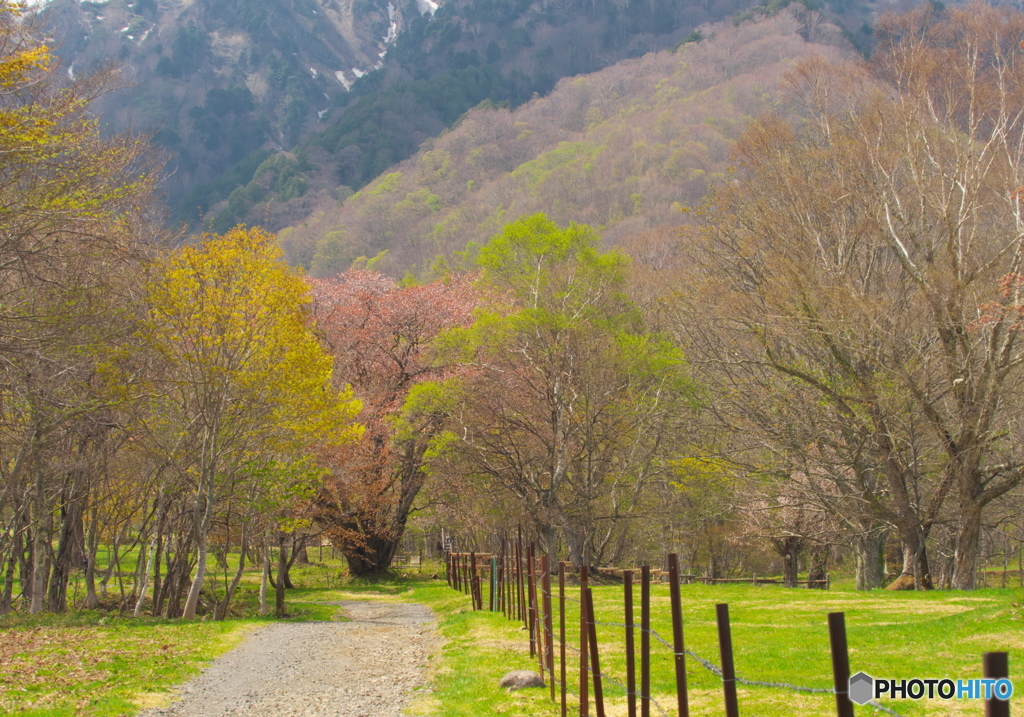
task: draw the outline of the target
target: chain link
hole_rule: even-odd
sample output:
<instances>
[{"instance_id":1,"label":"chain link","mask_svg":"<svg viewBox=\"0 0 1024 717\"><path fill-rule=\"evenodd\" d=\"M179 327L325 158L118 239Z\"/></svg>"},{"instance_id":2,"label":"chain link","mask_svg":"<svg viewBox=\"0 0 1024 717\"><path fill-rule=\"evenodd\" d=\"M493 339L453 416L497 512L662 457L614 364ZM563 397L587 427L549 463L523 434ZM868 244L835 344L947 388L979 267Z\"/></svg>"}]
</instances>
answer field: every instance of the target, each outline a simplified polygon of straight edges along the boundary
<instances>
[{"instance_id":1,"label":"chain link","mask_svg":"<svg viewBox=\"0 0 1024 717\"><path fill-rule=\"evenodd\" d=\"M761 686L815 694L835 694L834 688L817 688L795 685L790 683L754 680L750 680L737 676L735 679L737 683L752 686ZM703 658L691 650L685 649L682 654L691 657L707 670L719 677L723 677L722 669L710 661ZM648 633L676 656L675 648L654 629L645 630L633 624L633 630ZM630 694L626 686L603 671L598 673L602 679L618 687L628 696ZM899 717L899 713L873 700L865 704L876 710ZM653 696L638 694L636 696L647 699L656 707L663 717L670 717ZM627 627L625 623L614 622L594 621L594 625L623 628ZM543 625L548 615L541 610L542 601L538 601L537 621ZM567 595L560 595L559 597L582 606L582 601ZM580 650L567 642L564 646L575 653L580 655ZM538 579L536 585L538 593L543 592L542 581ZM553 636L553 643L562 646L562 641ZM557 685L561 683L553 674L550 679ZM590 666L583 666L584 671L590 673ZM570 688L566 686L566 692L576 695Z\"/></svg>"}]
</instances>

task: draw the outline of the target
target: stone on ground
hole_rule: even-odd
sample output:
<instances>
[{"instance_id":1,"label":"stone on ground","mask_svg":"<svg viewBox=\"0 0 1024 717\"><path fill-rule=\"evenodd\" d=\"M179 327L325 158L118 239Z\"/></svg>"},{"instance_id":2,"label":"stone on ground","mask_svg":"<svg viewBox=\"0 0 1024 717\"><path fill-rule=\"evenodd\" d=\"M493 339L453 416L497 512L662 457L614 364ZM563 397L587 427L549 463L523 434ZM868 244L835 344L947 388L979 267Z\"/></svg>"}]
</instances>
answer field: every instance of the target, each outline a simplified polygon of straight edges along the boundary
<instances>
[{"instance_id":1,"label":"stone on ground","mask_svg":"<svg viewBox=\"0 0 1024 717\"><path fill-rule=\"evenodd\" d=\"M532 687L546 687L543 679L535 672L528 670L514 670L504 675L501 679L499 686L510 690L514 690Z\"/></svg>"}]
</instances>

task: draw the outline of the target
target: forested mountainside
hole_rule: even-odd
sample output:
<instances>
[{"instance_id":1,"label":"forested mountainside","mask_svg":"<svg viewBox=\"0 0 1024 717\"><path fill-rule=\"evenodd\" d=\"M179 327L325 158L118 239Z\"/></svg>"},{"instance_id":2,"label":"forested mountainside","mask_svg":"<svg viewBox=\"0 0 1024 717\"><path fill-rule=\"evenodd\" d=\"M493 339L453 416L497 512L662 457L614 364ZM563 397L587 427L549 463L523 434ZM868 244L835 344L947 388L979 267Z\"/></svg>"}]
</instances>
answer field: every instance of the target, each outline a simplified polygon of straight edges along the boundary
<instances>
[{"instance_id":1,"label":"forested mountainside","mask_svg":"<svg viewBox=\"0 0 1024 717\"><path fill-rule=\"evenodd\" d=\"M57 42L56 50L70 74L83 73L105 63L120 63L127 90L103 98L98 107L113 130L131 129L155 135L156 142L172 156L171 175L163 185L171 204L176 204L197 184L218 179L224 172L238 165L243 173L271 153L296 146L343 97L358 77L374 69L407 13L419 15L414 2L396 4L370 0L106 0L94 1L52 0L43 6L39 18Z\"/></svg>"},{"instance_id":2,"label":"forested mountainside","mask_svg":"<svg viewBox=\"0 0 1024 717\"><path fill-rule=\"evenodd\" d=\"M454 129L426 143L418 153L340 204L329 200L297 226L283 230L279 236L291 262L308 267L314 276L329 276L365 256L374 268L399 276L409 271L425 276L438 255L451 257L471 243L480 243L516 217L542 211L558 223L580 222L598 227L609 245L660 245L684 220L682 210L699 204L710 183L727 178L731 145L747 119L778 107L777 79L796 59L812 54L852 54L839 29L800 7L754 21L721 23L704 29L705 39L621 63L586 76L562 79L551 94L513 110L491 106L474 108Z\"/></svg>"},{"instance_id":3,"label":"forested mountainside","mask_svg":"<svg viewBox=\"0 0 1024 717\"><path fill-rule=\"evenodd\" d=\"M218 231L243 221L279 228L304 216L325 193L337 198L360 188L483 101L516 107L536 95L545 95L561 77L594 71L626 58L681 44L701 24L727 17L740 21L750 15L751 0L597 0L585 3L568 0L455 0L441 5L433 0L67 0L49 0L40 13L70 74L112 61L122 64L127 91L103 98L98 106L111 128L149 132L172 159L163 189L177 219L191 223L201 218ZM864 40L876 9L872 2L829 3L829 15L846 17L849 37Z\"/></svg>"}]
</instances>

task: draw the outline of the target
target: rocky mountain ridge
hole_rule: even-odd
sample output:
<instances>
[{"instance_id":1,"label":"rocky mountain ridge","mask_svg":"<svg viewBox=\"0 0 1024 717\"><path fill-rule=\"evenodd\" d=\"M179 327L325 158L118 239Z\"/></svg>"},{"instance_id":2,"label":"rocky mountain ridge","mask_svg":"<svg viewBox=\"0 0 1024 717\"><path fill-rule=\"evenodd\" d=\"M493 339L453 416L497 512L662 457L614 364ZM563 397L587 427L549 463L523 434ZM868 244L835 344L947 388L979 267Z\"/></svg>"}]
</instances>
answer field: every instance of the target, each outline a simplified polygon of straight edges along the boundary
<instances>
[{"instance_id":1,"label":"rocky mountain ridge","mask_svg":"<svg viewBox=\"0 0 1024 717\"><path fill-rule=\"evenodd\" d=\"M241 221L277 229L298 222L327 196L340 200L417 151L422 142L441 133L480 102L512 107L548 93L560 78L595 71L623 60L691 41L698 26L727 17L738 23L752 15L750 0L591 0L447 0L286 0L50 0L38 6L41 21L48 26L69 73L84 72L104 62L120 62L128 90L102 99L99 108L110 127L150 133L171 159L164 191L177 221L222 231ZM876 10L873 2L836 0L829 7L847 18L847 37L868 37L852 28ZM788 0L765 0L760 11L775 12Z\"/></svg>"}]
</instances>

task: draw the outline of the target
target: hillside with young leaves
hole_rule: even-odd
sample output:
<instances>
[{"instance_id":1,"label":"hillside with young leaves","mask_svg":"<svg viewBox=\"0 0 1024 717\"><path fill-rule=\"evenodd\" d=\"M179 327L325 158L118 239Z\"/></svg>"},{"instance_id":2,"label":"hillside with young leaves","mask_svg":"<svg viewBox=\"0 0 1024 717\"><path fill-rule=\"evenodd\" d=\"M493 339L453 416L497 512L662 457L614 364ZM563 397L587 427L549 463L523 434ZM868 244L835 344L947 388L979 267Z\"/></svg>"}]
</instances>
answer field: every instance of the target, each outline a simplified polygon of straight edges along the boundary
<instances>
[{"instance_id":1,"label":"hillside with young leaves","mask_svg":"<svg viewBox=\"0 0 1024 717\"><path fill-rule=\"evenodd\" d=\"M751 15L752 0L702 0L698 2L595 0L588 2L540 0L258 0L41 0L38 20L53 38L67 72L81 76L106 63L119 64L126 91L100 99L97 105L110 129L149 133L171 159L163 188L175 218L191 225L200 220L221 232L242 221L276 229L302 219L323 197L339 198L358 190L483 101L514 107L549 92L560 78L598 70L621 60L680 45L699 25L729 17L740 20ZM865 41L878 6L865 0L825 2L829 18L844 17L847 36ZM775 9L787 0L763 0L762 8Z\"/></svg>"},{"instance_id":2,"label":"hillside with young leaves","mask_svg":"<svg viewBox=\"0 0 1024 717\"><path fill-rule=\"evenodd\" d=\"M326 276L367 261L371 267L399 276L409 271L426 276L439 255L458 262L456 253L473 243L481 244L510 220L542 211L558 223L580 222L595 226L610 245L658 247L684 221L683 210L699 203L710 185L728 179L731 146L748 119L778 107L778 79L797 59L816 53L832 56L849 53L839 29L802 8L735 24L730 22L703 28L701 40L618 64L591 75L561 80L551 94L513 110L483 105L471 111L456 128L429 142L415 155L343 202L326 201L303 222L278 235L290 261L307 267L315 276Z\"/></svg>"}]
</instances>

